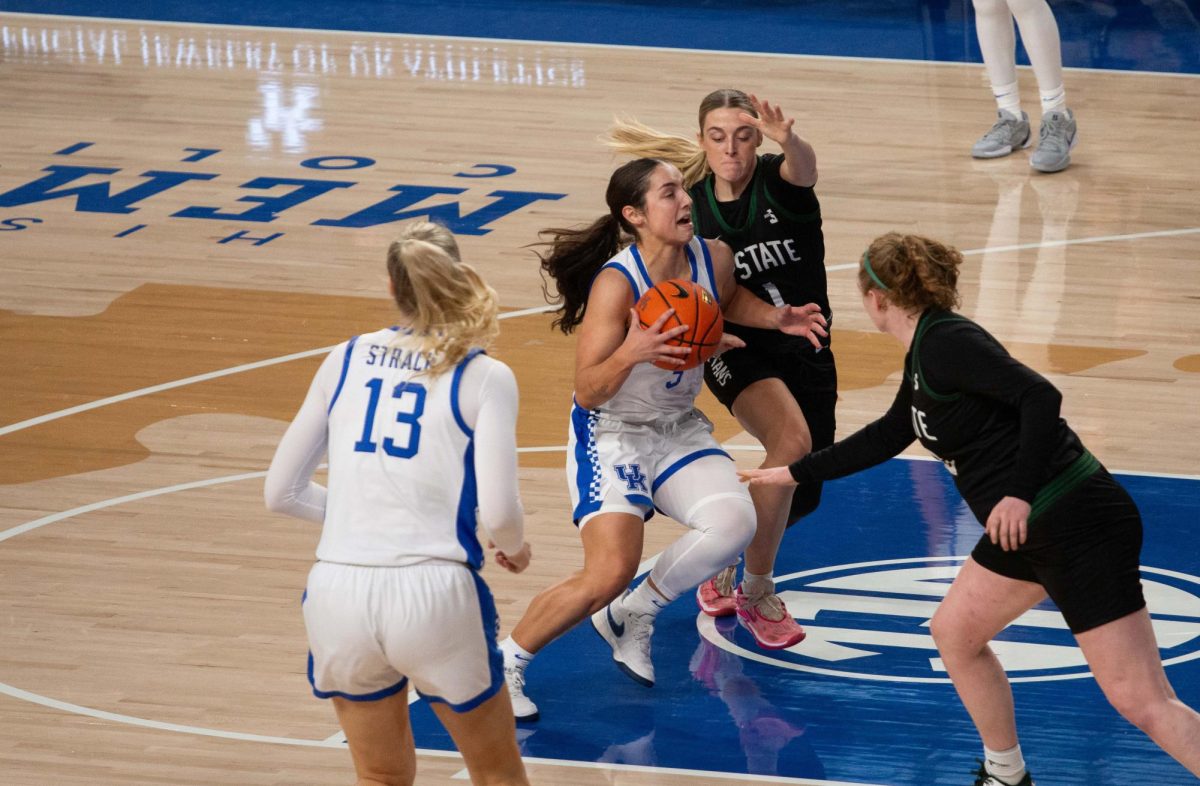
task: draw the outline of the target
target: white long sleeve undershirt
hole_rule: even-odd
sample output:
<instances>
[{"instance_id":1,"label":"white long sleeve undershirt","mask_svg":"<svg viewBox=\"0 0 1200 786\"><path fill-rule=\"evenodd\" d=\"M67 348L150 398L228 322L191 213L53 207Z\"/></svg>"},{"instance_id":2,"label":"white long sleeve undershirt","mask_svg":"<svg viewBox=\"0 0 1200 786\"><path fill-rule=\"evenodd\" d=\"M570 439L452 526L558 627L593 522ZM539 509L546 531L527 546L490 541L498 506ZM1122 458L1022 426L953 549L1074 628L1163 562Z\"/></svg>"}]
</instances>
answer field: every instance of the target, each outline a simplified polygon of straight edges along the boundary
<instances>
[{"instance_id":1,"label":"white long sleeve undershirt","mask_svg":"<svg viewBox=\"0 0 1200 786\"><path fill-rule=\"evenodd\" d=\"M478 499L478 520L497 549L506 553L516 553L523 545L523 509L519 498L515 428L518 409L518 392L515 378L508 366L485 355L468 362L459 384L458 401L463 420L474 432L474 462ZM323 524L325 518L327 489L311 480L328 446L329 404L338 383L345 349L339 346L326 359L315 376L303 404L281 440L267 474L264 486L265 503L270 510Z\"/></svg>"}]
</instances>

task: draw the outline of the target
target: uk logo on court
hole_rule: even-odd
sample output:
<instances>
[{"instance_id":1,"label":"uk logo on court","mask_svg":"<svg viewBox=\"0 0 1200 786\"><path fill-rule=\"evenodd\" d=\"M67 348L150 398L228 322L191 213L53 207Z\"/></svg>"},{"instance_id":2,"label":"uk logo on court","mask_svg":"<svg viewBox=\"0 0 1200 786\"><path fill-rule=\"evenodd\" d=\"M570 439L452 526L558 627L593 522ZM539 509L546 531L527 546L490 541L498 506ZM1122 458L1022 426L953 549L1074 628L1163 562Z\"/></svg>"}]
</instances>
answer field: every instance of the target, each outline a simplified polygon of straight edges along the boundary
<instances>
[{"instance_id":1,"label":"uk logo on court","mask_svg":"<svg viewBox=\"0 0 1200 786\"><path fill-rule=\"evenodd\" d=\"M806 640L788 650L773 652L762 651L740 633L722 635L710 617L700 614L696 620L702 636L721 648L746 658L788 669L867 680L913 683L950 683L930 633L929 622L966 557L959 556L888 560L827 567L776 577L777 591L789 610L807 632ZM1055 681L1090 677L1087 664L1060 613L1047 602L1023 614L990 644L1013 682ZM1200 658L1200 576L1142 566L1142 583L1164 666Z\"/></svg>"}]
</instances>

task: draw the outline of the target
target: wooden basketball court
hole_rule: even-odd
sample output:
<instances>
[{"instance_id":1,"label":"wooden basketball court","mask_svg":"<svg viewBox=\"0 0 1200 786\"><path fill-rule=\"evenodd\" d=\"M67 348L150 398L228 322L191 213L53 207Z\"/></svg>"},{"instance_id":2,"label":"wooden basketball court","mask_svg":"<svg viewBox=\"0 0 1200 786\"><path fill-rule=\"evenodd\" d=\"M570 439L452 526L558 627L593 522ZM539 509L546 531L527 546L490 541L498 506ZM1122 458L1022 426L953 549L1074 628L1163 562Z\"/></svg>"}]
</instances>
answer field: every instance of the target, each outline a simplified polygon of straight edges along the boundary
<instances>
[{"instance_id":1,"label":"wooden basketball court","mask_svg":"<svg viewBox=\"0 0 1200 786\"><path fill-rule=\"evenodd\" d=\"M1064 391L1066 417L1106 466L1125 471L1194 475L1200 434L1199 160L1194 155L1200 80L1169 75L1070 71L1082 140L1069 171L1049 177L1032 173L1025 157L973 162L968 148L993 111L980 66L794 57L0 15L0 402L0 684L0 767L8 784L319 784L348 782L352 773L331 708L309 694L299 598L319 531L262 509L261 476L326 347L390 322L383 252L402 215L432 214L456 226L465 257L493 283L507 312L495 355L515 368L521 388L522 485L535 563L521 576L486 570L507 632L534 593L582 563L562 471L573 366L573 341L550 330L533 244L540 229L586 222L603 213L603 190L615 161L596 139L617 113L684 135L693 133L698 100L713 87L735 85L780 102L818 152L841 392L838 435L845 436L886 409L898 380L902 351L865 320L854 285L853 263L872 237L895 228L952 241L967 254L963 308ZM535 762L528 769L537 784L692 784L694 775ZM702 405L745 467L757 462L752 442L706 392ZM463 767L456 755L422 756L418 783L461 782ZM647 557L678 535L675 525L658 519L648 528Z\"/></svg>"}]
</instances>

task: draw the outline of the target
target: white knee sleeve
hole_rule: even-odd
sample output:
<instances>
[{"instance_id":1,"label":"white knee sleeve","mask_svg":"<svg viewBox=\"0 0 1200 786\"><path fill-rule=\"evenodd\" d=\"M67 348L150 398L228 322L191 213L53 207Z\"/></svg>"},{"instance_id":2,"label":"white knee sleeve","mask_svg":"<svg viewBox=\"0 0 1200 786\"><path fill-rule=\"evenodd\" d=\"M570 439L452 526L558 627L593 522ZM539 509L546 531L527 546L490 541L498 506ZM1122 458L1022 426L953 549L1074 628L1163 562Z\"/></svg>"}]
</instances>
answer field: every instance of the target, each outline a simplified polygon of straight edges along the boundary
<instances>
[{"instance_id":1,"label":"white knee sleeve","mask_svg":"<svg viewBox=\"0 0 1200 786\"><path fill-rule=\"evenodd\" d=\"M755 510L747 493L719 492L697 501L682 519L689 531L666 549L659 558L650 574L651 579L666 599L671 600L688 591L736 561L755 534Z\"/></svg>"}]
</instances>

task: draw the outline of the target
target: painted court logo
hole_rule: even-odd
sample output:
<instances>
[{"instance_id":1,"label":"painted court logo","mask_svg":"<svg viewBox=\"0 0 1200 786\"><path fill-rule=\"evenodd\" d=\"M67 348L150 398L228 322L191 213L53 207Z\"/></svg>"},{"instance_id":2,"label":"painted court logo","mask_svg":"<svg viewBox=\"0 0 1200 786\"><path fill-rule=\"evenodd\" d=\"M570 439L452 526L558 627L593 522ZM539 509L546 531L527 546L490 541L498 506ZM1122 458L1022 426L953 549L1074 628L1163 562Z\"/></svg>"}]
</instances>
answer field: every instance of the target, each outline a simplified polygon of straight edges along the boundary
<instances>
[{"instance_id":1,"label":"painted court logo","mask_svg":"<svg viewBox=\"0 0 1200 786\"><path fill-rule=\"evenodd\" d=\"M698 615L700 634L719 647L749 659L788 669L845 677L892 682L946 683L950 682L929 631L929 621L966 557L929 557L848 564L806 571L776 578L777 591L791 613L806 630L807 639L786 651L769 652L756 648L742 630L729 636L718 631L710 616ZM991 646L1013 682L1053 681L1090 677L1087 664L1059 612L1049 602L1024 613L998 636ZM1142 566L1142 582L1164 666L1200 658L1200 577Z\"/></svg>"}]
</instances>

